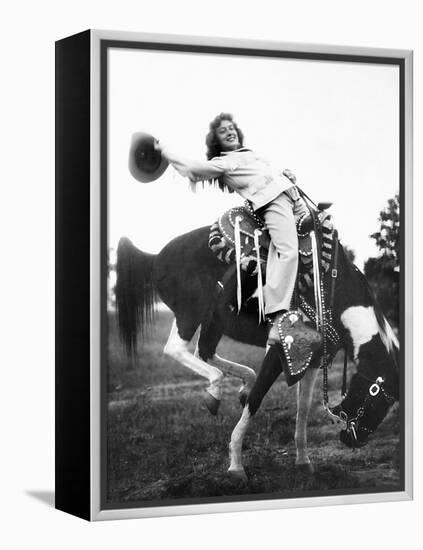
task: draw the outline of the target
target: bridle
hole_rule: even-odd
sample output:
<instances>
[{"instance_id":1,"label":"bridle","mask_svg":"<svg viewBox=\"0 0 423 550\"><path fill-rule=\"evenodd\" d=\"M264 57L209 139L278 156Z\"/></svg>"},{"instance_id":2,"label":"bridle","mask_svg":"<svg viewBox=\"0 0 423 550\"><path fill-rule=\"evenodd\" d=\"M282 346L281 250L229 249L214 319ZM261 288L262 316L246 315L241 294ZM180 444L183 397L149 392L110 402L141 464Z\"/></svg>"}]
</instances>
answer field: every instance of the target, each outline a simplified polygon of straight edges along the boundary
<instances>
[{"instance_id":1,"label":"bridle","mask_svg":"<svg viewBox=\"0 0 423 550\"><path fill-rule=\"evenodd\" d=\"M357 430L358 432L360 418L363 416L369 403L379 396L383 397L388 405L389 407L396 401L395 397L389 394L384 387L385 380L380 376L373 380L365 376L364 374L357 372L356 374L370 383L364 400L362 404L351 416L340 406L339 414L334 414L332 411L332 416L337 416L345 425L345 430L351 437L354 443L358 443ZM369 435L375 431L362 425L360 429Z\"/></svg>"}]
</instances>

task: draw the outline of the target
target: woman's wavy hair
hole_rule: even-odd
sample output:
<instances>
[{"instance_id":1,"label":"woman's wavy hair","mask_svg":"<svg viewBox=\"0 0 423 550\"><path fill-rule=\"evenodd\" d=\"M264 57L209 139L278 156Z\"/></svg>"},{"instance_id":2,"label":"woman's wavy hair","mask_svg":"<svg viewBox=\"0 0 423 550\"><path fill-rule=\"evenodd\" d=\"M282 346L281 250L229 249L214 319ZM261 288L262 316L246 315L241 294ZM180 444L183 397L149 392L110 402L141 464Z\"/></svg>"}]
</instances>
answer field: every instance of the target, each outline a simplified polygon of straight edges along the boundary
<instances>
[{"instance_id":1,"label":"woman's wavy hair","mask_svg":"<svg viewBox=\"0 0 423 550\"><path fill-rule=\"evenodd\" d=\"M216 131L223 120L226 120L232 122L237 132L240 145L242 148L244 140L244 135L242 131L235 122L231 113L226 113L222 112L211 121L209 125L209 131L205 140L207 148L206 155L208 160L220 155L222 151L220 143L217 138ZM222 191L226 190L233 194L234 191L225 184L223 183L222 178L218 178L218 186Z\"/></svg>"}]
</instances>

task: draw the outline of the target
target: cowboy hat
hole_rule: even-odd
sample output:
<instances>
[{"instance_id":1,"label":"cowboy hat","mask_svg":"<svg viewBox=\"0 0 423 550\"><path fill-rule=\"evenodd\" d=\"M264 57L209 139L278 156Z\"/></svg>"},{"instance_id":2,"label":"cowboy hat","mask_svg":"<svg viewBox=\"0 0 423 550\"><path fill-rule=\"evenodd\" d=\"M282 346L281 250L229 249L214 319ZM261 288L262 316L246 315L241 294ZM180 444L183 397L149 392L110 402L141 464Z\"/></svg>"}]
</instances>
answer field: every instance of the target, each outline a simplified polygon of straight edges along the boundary
<instances>
[{"instance_id":1,"label":"cowboy hat","mask_svg":"<svg viewBox=\"0 0 423 550\"><path fill-rule=\"evenodd\" d=\"M156 139L149 134L143 132L133 133L129 156L129 171L135 179L143 183L154 181L162 175L168 166L168 161L154 146Z\"/></svg>"}]
</instances>

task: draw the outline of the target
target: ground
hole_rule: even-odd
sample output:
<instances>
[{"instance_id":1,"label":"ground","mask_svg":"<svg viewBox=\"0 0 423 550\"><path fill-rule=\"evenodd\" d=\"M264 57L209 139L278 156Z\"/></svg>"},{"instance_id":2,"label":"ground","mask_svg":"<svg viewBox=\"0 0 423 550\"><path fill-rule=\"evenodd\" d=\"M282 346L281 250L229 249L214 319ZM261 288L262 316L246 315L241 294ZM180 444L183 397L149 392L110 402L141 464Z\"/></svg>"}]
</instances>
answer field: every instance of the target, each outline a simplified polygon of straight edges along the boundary
<instances>
[{"instance_id":1,"label":"ground","mask_svg":"<svg viewBox=\"0 0 423 550\"><path fill-rule=\"evenodd\" d=\"M322 408L321 379L317 382L309 423L308 437L311 459L315 467L314 475L298 472L294 465L295 455L294 437L296 408L296 387L288 388L282 375L276 382L267 395L245 438L243 455L245 468L249 478L247 483L235 480L226 473L228 466L228 446L231 432L242 412L238 399L239 380L225 377L222 405L217 417L211 417L203 403L202 395L207 384L204 380L162 354L173 317L170 312L160 311L150 337L139 345L139 358L136 364L126 357L118 340L114 315L109 316L109 351L107 425L107 499L109 503L134 504L145 502L191 499L201 502L201 498L245 495L273 495L283 497L325 494L398 490L400 481L400 436L399 407L395 406L365 448L353 451L346 448L339 442L340 426L332 423ZM218 354L259 369L264 349L242 345L224 337L219 346ZM339 402L342 372L341 357L333 364L329 379L331 405Z\"/></svg>"}]
</instances>

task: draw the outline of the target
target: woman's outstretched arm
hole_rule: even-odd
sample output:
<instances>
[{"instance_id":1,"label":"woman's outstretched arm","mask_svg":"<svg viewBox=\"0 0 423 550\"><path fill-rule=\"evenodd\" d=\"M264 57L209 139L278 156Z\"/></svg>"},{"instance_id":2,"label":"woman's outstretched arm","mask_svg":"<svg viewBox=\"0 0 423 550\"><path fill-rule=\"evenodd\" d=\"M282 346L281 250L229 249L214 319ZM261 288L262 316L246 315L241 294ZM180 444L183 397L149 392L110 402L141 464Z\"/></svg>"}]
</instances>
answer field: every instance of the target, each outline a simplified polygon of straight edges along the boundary
<instances>
[{"instance_id":1,"label":"woman's outstretched arm","mask_svg":"<svg viewBox=\"0 0 423 550\"><path fill-rule=\"evenodd\" d=\"M178 155L159 142L156 142L155 146L169 162L182 176L187 177L192 181L196 181L208 179L216 179L227 171L231 169L230 164L226 158L203 161L194 160Z\"/></svg>"}]
</instances>

